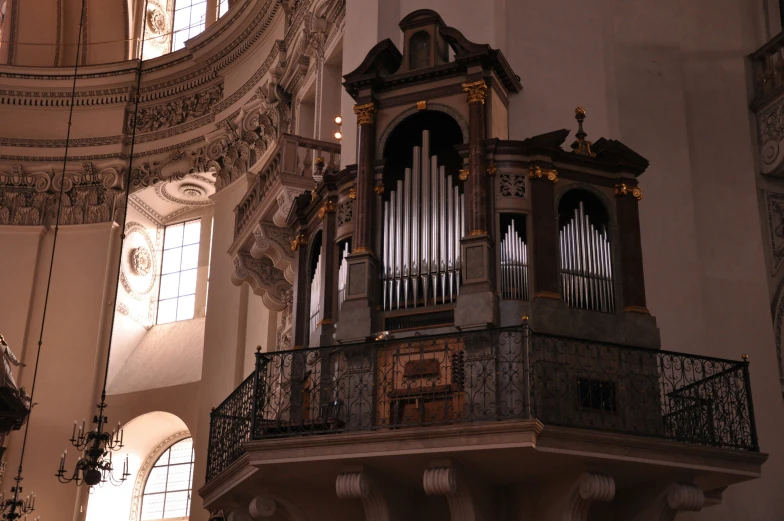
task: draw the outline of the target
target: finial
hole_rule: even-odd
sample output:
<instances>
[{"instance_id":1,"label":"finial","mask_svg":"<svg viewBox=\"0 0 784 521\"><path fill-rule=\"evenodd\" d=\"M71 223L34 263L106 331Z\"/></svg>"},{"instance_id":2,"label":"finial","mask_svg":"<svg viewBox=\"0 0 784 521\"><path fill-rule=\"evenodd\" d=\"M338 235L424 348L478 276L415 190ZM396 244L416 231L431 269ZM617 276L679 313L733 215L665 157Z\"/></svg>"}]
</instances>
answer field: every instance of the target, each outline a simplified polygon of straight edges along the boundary
<instances>
[{"instance_id":1,"label":"finial","mask_svg":"<svg viewBox=\"0 0 784 521\"><path fill-rule=\"evenodd\" d=\"M522 317L522 321L525 322L527 322L529 320L529 316L527 315L523 315Z\"/></svg>"},{"instance_id":2,"label":"finial","mask_svg":"<svg viewBox=\"0 0 784 521\"><path fill-rule=\"evenodd\" d=\"M258 352L261 352L262 347L259 344L256 348L257 353Z\"/></svg>"},{"instance_id":3,"label":"finial","mask_svg":"<svg viewBox=\"0 0 784 521\"><path fill-rule=\"evenodd\" d=\"M748 355L743 353L742 358L744 361L748 361Z\"/></svg>"},{"instance_id":4,"label":"finial","mask_svg":"<svg viewBox=\"0 0 784 521\"><path fill-rule=\"evenodd\" d=\"M592 142L585 139L587 135L583 128L583 122L586 117L586 110L582 107L578 106L575 110L575 118L578 123L578 130L575 135L577 139L571 146L574 153L591 157L595 157L595 155L591 149Z\"/></svg>"}]
</instances>

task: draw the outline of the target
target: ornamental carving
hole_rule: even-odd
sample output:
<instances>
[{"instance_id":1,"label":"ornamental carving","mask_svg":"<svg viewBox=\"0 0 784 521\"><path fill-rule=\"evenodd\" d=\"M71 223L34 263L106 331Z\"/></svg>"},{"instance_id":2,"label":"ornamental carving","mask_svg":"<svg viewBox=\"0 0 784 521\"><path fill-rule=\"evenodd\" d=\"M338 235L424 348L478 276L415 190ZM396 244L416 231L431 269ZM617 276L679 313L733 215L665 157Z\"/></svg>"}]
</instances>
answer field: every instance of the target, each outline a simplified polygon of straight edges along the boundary
<instances>
[{"instance_id":1,"label":"ornamental carving","mask_svg":"<svg viewBox=\"0 0 784 521\"><path fill-rule=\"evenodd\" d=\"M337 214L337 221L338 227L344 226L352 221L353 215L353 203L352 199L338 205Z\"/></svg>"},{"instance_id":2,"label":"ornamental carving","mask_svg":"<svg viewBox=\"0 0 784 521\"><path fill-rule=\"evenodd\" d=\"M285 279L290 283L294 284L296 273L293 263L294 257L290 245L294 239L294 233L290 228L284 227L279 227L265 222L258 225L254 230L253 234L255 239L250 249L251 256L257 259L262 259L267 257L272 260L274 266L283 272Z\"/></svg>"},{"instance_id":3,"label":"ornamental carving","mask_svg":"<svg viewBox=\"0 0 784 521\"><path fill-rule=\"evenodd\" d=\"M641 188L637 187L633 187L623 183L614 185L614 192L616 196L631 195L637 199L638 201L642 199L642 192Z\"/></svg>"},{"instance_id":4,"label":"ornamental carving","mask_svg":"<svg viewBox=\"0 0 784 521\"><path fill-rule=\"evenodd\" d=\"M131 265L135 273L141 276L145 276L150 273L152 266L152 258L149 250L144 247L137 247L131 253Z\"/></svg>"},{"instance_id":5,"label":"ornamental carving","mask_svg":"<svg viewBox=\"0 0 784 521\"><path fill-rule=\"evenodd\" d=\"M224 122L223 126L224 134L222 138L209 144L206 149L206 157L217 166L216 191L226 187L248 171L254 164L258 162L273 142L279 138L282 133L289 131L291 123L291 106L287 95L276 85L267 84L256 91L260 100L243 109L238 117L231 121Z\"/></svg>"},{"instance_id":6,"label":"ornamental carving","mask_svg":"<svg viewBox=\"0 0 784 521\"><path fill-rule=\"evenodd\" d=\"M360 105L354 105L353 109L356 115L357 119L357 125L374 124L375 120L375 115L376 111L374 103L372 102L366 104Z\"/></svg>"},{"instance_id":7,"label":"ornamental carving","mask_svg":"<svg viewBox=\"0 0 784 521\"><path fill-rule=\"evenodd\" d=\"M293 290L290 289L286 292L284 300L286 306L281 313L280 319L280 323L276 331L276 344L277 350L286 350L291 349L292 345L291 339L293 308Z\"/></svg>"},{"instance_id":8,"label":"ornamental carving","mask_svg":"<svg viewBox=\"0 0 784 521\"><path fill-rule=\"evenodd\" d=\"M248 282L255 294L261 296L265 305L275 311L283 311L286 307L285 296L292 286L286 281L282 271L274 267L272 260L268 257L257 259L242 251L234 259L235 270L231 278L233 283L238 286Z\"/></svg>"},{"instance_id":9,"label":"ornamental carving","mask_svg":"<svg viewBox=\"0 0 784 521\"><path fill-rule=\"evenodd\" d=\"M132 132L135 126L136 131L149 132L170 128L204 116L210 113L213 106L223 99L223 84L221 83L203 91L162 104L149 107L139 108L138 113L135 117L132 111L128 113L127 122L127 132Z\"/></svg>"},{"instance_id":10,"label":"ornamental carving","mask_svg":"<svg viewBox=\"0 0 784 521\"><path fill-rule=\"evenodd\" d=\"M467 101L469 104L478 102L484 104L487 96L487 85L484 79L473 82L462 84L463 91L467 93Z\"/></svg>"},{"instance_id":11,"label":"ornamental carving","mask_svg":"<svg viewBox=\"0 0 784 521\"><path fill-rule=\"evenodd\" d=\"M781 174L784 169L784 154L782 154L782 150L784 142L784 100L779 100L774 104L757 114L758 136L758 141L760 148L760 156L761 174L774 175Z\"/></svg>"},{"instance_id":12,"label":"ornamental carving","mask_svg":"<svg viewBox=\"0 0 784 521\"><path fill-rule=\"evenodd\" d=\"M557 170L551 169L543 169L538 166L534 166L529 168L529 178L534 179L538 179L545 178L553 183L557 183L559 179Z\"/></svg>"},{"instance_id":13,"label":"ornamental carving","mask_svg":"<svg viewBox=\"0 0 784 521\"><path fill-rule=\"evenodd\" d=\"M96 171L91 162L84 162L80 172L67 172L64 182L61 174L57 174L53 171L35 172L25 172L22 165L13 165L10 171L0 171L0 225L43 225L56 219L61 185L63 190L60 224L87 224L113 221L120 206L116 203L121 196L121 168L109 167Z\"/></svg>"},{"instance_id":14,"label":"ornamental carving","mask_svg":"<svg viewBox=\"0 0 784 521\"><path fill-rule=\"evenodd\" d=\"M770 192L766 191L765 194L767 213L771 253L771 265L773 273L777 272L779 268L784 260L784 193Z\"/></svg>"},{"instance_id":15,"label":"ornamental carving","mask_svg":"<svg viewBox=\"0 0 784 521\"><path fill-rule=\"evenodd\" d=\"M499 188L501 196L512 197L525 198L526 194L526 184L525 177L521 175L507 174L501 174L499 177Z\"/></svg>"}]
</instances>

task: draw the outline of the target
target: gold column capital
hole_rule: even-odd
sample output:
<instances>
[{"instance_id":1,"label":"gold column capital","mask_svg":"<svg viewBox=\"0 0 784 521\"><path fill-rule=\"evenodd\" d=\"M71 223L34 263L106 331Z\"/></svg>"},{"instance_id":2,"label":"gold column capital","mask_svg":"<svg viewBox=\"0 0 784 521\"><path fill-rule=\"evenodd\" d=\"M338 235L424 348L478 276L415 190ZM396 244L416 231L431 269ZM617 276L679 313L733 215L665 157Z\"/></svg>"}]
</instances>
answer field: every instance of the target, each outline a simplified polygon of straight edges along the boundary
<instances>
[{"instance_id":1,"label":"gold column capital","mask_svg":"<svg viewBox=\"0 0 784 521\"><path fill-rule=\"evenodd\" d=\"M374 102L370 102L362 105L354 105L353 110L357 117L357 125L374 124L375 120L376 109Z\"/></svg>"},{"instance_id":2,"label":"gold column capital","mask_svg":"<svg viewBox=\"0 0 784 521\"><path fill-rule=\"evenodd\" d=\"M633 187L623 183L614 185L614 191L616 196L631 195L639 201L641 200L643 196L642 191L640 187Z\"/></svg>"},{"instance_id":3,"label":"gold column capital","mask_svg":"<svg viewBox=\"0 0 784 521\"><path fill-rule=\"evenodd\" d=\"M336 210L336 206L331 200L327 200L324 204L320 209L318 215L318 219L323 219L327 213L334 213Z\"/></svg>"},{"instance_id":4,"label":"gold column capital","mask_svg":"<svg viewBox=\"0 0 784 521\"><path fill-rule=\"evenodd\" d=\"M473 82L462 84L463 91L467 93L467 104L478 102L484 104L487 96L487 85L484 79Z\"/></svg>"},{"instance_id":5,"label":"gold column capital","mask_svg":"<svg viewBox=\"0 0 784 521\"><path fill-rule=\"evenodd\" d=\"M385 191L385 187L383 184L379 184L374 187L374 191L379 195L383 195Z\"/></svg>"},{"instance_id":6,"label":"gold column capital","mask_svg":"<svg viewBox=\"0 0 784 521\"><path fill-rule=\"evenodd\" d=\"M349 191L349 199L351 200L355 200L357 197L357 193L356 188L351 188Z\"/></svg>"},{"instance_id":7,"label":"gold column capital","mask_svg":"<svg viewBox=\"0 0 784 521\"><path fill-rule=\"evenodd\" d=\"M291 251L293 252L297 250L299 246L303 246L307 244L307 240L305 236L302 234L298 234L296 238L292 241L291 246Z\"/></svg>"},{"instance_id":8,"label":"gold column capital","mask_svg":"<svg viewBox=\"0 0 784 521\"><path fill-rule=\"evenodd\" d=\"M467 169L463 169L459 170L459 178L461 181L465 181L469 176L469 170Z\"/></svg>"},{"instance_id":9,"label":"gold column capital","mask_svg":"<svg viewBox=\"0 0 784 521\"><path fill-rule=\"evenodd\" d=\"M545 170L538 166L533 166L529 168L529 178L534 179L539 179L544 177L554 183L557 183L559 179L558 173L555 169Z\"/></svg>"}]
</instances>

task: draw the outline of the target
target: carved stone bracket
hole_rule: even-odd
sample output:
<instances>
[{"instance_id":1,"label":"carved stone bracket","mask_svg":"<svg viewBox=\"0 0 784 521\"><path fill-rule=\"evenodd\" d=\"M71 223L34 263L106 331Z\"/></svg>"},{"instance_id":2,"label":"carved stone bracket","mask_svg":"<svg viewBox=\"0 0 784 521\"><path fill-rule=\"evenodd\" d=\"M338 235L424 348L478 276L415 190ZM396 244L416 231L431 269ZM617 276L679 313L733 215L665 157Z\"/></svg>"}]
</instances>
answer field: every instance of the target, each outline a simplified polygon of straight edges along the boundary
<instances>
[{"instance_id":1,"label":"carved stone bracket","mask_svg":"<svg viewBox=\"0 0 784 521\"><path fill-rule=\"evenodd\" d=\"M654 516L651 518L655 521L673 521L678 512L685 511L700 511L704 505L705 499L703 491L695 485L683 483L671 483L660 495L657 499Z\"/></svg>"},{"instance_id":2,"label":"carved stone bracket","mask_svg":"<svg viewBox=\"0 0 784 521\"><path fill-rule=\"evenodd\" d=\"M275 311L283 311L286 307L286 293L292 287L286 280L282 271L276 268L269 257L257 259L246 253L242 252L235 256L234 261L235 269L230 280L237 286L247 282L253 290L254 294L261 296L264 303L267 307Z\"/></svg>"},{"instance_id":3,"label":"carved stone bracket","mask_svg":"<svg viewBox=\"0 0 784 521\"><path fill-rule=\"evenodd\" d=\"M214 162L217 173L216 189L219 190L227 186L244 174L259 161L275 140L283 133L289 131L291 124L291 104L287 95L276 85L267 84L257 90L257 98L242 108L234 120L223 122L221 129L223 133L217 139L213 139L206 148L206 156L209 161Z\"/></svg>"},{"instance_id":4,"label":"carved stone bracket","mask_svg":"<svg viewBox=\"0 0 784 521\"><path fill-rule=\"evenodd\" d=\"M465 476L456 468L452 466L436 466L425 470L423 477L423 484L425 493L430 496L441 495L446 496L450 509L452 521L489 521L490 517L483 507L483 502L476 490L470 486Z\"/></svg>"},{"instance_id":5,"label":"carved stone bracket","mask_svg":"<svg viewBox=\"0 0 784 521\"><path fill-rule=\"evenodd\" d=\"M395 514L393 506L383 493L381 489L368 473L361 471L345 472L337 476L336 485L336 492L339 499L361 499L364 508L366 521L390 521L403 520L403 518Z\"/></svg>"},{"instance_id":6,"label":"carved stone bracket","mask_svg":"<svg viewBox=\"0 0 784 521\"><path fill-rule=\"evenodd\" d=\"M615 483L613 478L604 474L588 473L583 473L571 487L567 502L564 505L565 510L562 519L565 521L587 521L590 506L592 502L596 501L607 502L612 501L615 495Z\"/></svg>"},{"instance_id":7,"label":"carved stone bracket","mask_svg":"<svg viewBox=\"0 0 784 521\"><path fill-rule=\"evenodd\" d=\"M263 259L265 256L271 259L275 267L283 272L285 278L290 284L294 284L295 278L294 255L291 249L291 245L294 238L294 232L290 228L286 228L275 226L269 223L260 223L255 229L253 233L255 239L250 249L251 256L257 259Z\"/></svg>"}]
</instances>

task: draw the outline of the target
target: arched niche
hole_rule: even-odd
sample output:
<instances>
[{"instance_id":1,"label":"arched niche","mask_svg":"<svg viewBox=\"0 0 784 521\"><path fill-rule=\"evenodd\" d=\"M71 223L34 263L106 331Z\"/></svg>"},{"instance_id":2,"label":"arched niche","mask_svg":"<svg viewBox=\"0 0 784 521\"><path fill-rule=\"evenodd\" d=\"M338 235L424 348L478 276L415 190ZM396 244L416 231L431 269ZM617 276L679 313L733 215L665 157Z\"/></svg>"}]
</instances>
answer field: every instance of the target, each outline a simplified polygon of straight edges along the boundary
<instances>
[{"instance_id":1,"label":"arched niche","mask_svg":"<svg viewBox=\"0 0 784 521\"><path fill-rule=\"evenodd\" d=\"M468 124L466 118L460 113L450 106L434 102L427 102L427 110L421 110L416 107L412 107L397 115L384 129L381 133L377 143L376 158L384 157L384 152L387 147L387 143L393 132L395 132L400 124L412 116L424 112L439 112L449 116L458 124L462 135L462 139L461 143L468 144Z\"/></svg>"},{"instance_id":2,"label":"arched niche","mask_svg":"<svg viewBox=\"0 0 784 521\"><path fill-rule=\"evenodd\" d=\"M176 415L161 411L155 411L140 415L123 425L125 446L118 452L113 454L113 461L122 462L128 456L130 477L119 486L95 487L89 497L85 521L104 521L108 519L120 518L136 521L140 518L141 497L147 476L160 455L175 442L191 436L186 424ZM114 465L118 468L122 468L122 464Z\"/></svg>"},{"instance_id":3,"label":"arched niche","mask_svg":"<svg viewBox=\"0 0 784 521\"><path fill-rule=\"evenodd\" d=\"M426 31L418 31L411 36L409 43L409 70L419 69L431 66L431 47L432 43L430 34Z\"/></svg>"}]
</instances>

